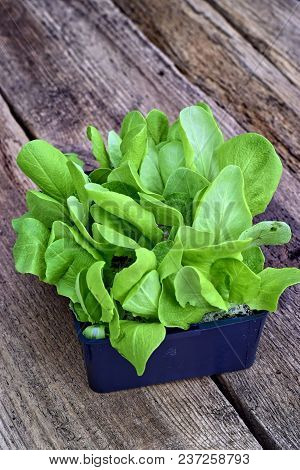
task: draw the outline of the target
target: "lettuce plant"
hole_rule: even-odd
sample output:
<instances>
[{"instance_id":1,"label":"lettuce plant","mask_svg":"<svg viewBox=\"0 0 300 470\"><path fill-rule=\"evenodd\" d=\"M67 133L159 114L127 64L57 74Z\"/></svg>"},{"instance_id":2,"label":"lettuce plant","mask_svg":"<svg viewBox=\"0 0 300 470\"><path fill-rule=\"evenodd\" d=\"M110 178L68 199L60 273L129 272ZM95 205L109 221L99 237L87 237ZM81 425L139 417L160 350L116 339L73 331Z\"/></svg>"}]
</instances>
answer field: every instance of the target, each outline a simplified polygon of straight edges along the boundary
<instances>
[{"instance_id":1,"label":"lettuce plant","mask_svg":"<svg viewBox=\"0 0 300 470\"><path fill-rule=\"evenodd\" d=\"M25 144L17 158L18 167L39 187L26 192L27 213L12 222L18 237L13 251L17 271L37 275L42 281L56 286L58 294L68 297L77 320L83 323L83 334L90 339L109 337L112 346L135 367L138 375L142 375L149 357L165 338L166 328L176 327L185 330L211 312L227 312L235 306L244 305L253 310L276 311L279 297L285 288L300 281L300 271L294 268L264 268L264 257L261 246L287 243L291 236L289 225L278 221L267 221L253 224L253 217L264 212L278 185L282 170L281 162L271 143L263 137L254 133L242 134L225 141L211 110L206 104L201 103L181 110L177 120L170 125L167 116L155 108L145 117L138 111L129 112L123 120L120 133L110 130L106 145L97 129L89 125L86 132L99 167L87 175L83 169L83 163L76 154L64 154L45 141L35 140Z\"/></svg>"}]
</instances>

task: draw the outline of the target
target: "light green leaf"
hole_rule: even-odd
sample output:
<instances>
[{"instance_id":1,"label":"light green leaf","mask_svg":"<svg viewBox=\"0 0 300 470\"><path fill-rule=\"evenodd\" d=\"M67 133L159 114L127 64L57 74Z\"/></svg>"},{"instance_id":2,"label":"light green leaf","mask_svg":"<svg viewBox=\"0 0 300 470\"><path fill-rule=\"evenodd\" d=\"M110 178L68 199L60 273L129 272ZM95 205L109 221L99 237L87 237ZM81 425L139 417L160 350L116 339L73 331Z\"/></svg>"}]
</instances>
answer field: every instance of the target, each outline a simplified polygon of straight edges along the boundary
<instances>
[{"instance_id":1,"label":"light green leaf","mask_svg":"<svg viewBox=\"0 0 300 470\"><path fill-rule=\"evenodd\" d=\"M76 318L78 322L88 322L90 321L89 317L82 308L80 304L81 303L76 303L70 302L70 305L69 305Z\"/></svg>"},{"instance_id":2,"label":"light green leaf","mask_svg":"<svg viewBox=\"0 0 300 470\"><path fill-rule=\"evenodd\" d=\"M105 147L105 145L101 136L101 135L98 130L94 127L90 125L90 126L87 127L87 136L90 141L91 141L92 145L92 153L97 161L98 161L102 169L103 168L109 168L110 166L109 157Z\"/></svg>"},{"instance_id":3,"label":"light green leaf","mask_svg":"<svg viewBox=\"0 0 300 470\"><path fill-rule=\"evenodd\" d=\"M120 320L118 311L116 307L115 307L112 320L110 321L109 326L109 335L112 340L117 340L120 336L121 331L120 330Z\"/></svg>"},{"instance_id":4,"label":"light green leaf","mask_svg":"<svg viewBox=\"0 0 300 470\"><path fill-rule=\"evenodd\" d=\"M247 240L238 240L221 243L222 244L189 249L184 249L182 259L182 264L188 266L193 266L200 270L204 274L208 277L212 263L218 259L225 258L233 258L237 259L242 260L242 256L241 252L246 249L251 245L252 239Z\"/></svg>"},{"instance_id":5,"label":"light green leaf","mask_svg":"<svg viewBox=\"0 0 300 470\"><path fill-rule=\"evenodd\" d=\"M175 237L181 241L181 243L185 250L193 248L197 248L206 247L211 245L213 241L213 235L209 232L204 232L196 229L189 226L183 226L178 229L177 236Z\"/></svg>"},{"instance_id":6,"label":"light green leaf","mask_svg":"<svg viewBox=\"0 0 300 470\"><path fill-rule=\"evenodd\" d=\"M206 191L200 203L195 216L193 227L204 232L210 232L214 237L213 244L218 244L230 240L234 240L238 239L241 233L252 225L252 217L244 196L244 186L243 177L240 168L234 165L230 165L225 168L221 172Z\"/></svg>"},{"instance_id":7,"label":"light green leaf","mask_svg":"<svg viewBox=\"0 0 300 470\"><path fill-rule=\"evenodd\" d=\"M193 202L191 198L185 193L175 193L168 195L165 199L165 203L169 206L173 207L179 211L182 215L184 219L185 224L188 225L192 225L193 221Z\"/></svg>"},{"instance_id":8,"label":"light green leaf","mask_svg":"<svg viewBox=\"0 0 300 470\"><path fill-rule=\"evenodd\" d=\"M247 229L240 235L239 239L253 238L253 245L259 246L262 245L279 245L284 244L289 242L291 238L291 231L290 227L286 223L277 221L263 221Z\"/></svg>"},{"instance_id":9,"label":"light green leaf","mask_svg":"<svg viewBox=\"0 0 300 470\"><path fill-rule=\"evenodd\" d=\"M63 154L67 157L68 160L73 162L80 166L82 168L83 168L85 163L79 158L78 154L71 152L72 153L67 153Z\"/></svg>"},{"instance_id":10,"label":"light green leaf","mask_svg":"<svg viewBox=\"0 0 300 470\"><path fill-rule=\"evenodd\" d=\"M167 139L169 126L168 117L161 111L156 109L152 109L146 117L147 127L148 127L148 131L156 144Z\"/></svg>"},{"instance_id":11,"label":"light green leaf","mask_svg":"<svg viewBox=\"0 0 300 470\"><path fill-rule=\"evenodd\" d=\"M138 201L138 195L135 189L131 186L125 183L116 181L113 181L109 182L103 183L102 187L108 189L109 191L117 193L122 194L131 198L136 201Z\"/></svg>"},{"instance_id":12,"label":"light green leaf","mask_svg":"<svg viewBox=\"0 0 300 470\"><path fill-rule=\"evenodd\" d=\"M178 118L177 120L175 120L169 128L168 136L167 140L170 141L176 140L177 141L181 141L181 138L180 123Z\"/></svg>"},{"instance_id":13,"label":"light green leaf","mask_svg":"<svg viewBox=\"0 0 300 470\"><path fill-rule=\"evenodd\" d=\"M87 283L86 278L88 269L84 269L79 272L76 279L75 288L78 299L79 302L88 319L89 320L83 320L92 323L98 323L102 316L102 310L100 305L89 289Z\"/></svg>"},{"instance_id":14,"label":"light green leaf","mask_svg":"<svg viewBox=\"0 0 300 470\"><path fill-rule=\"evenodd\" d=\"M45 252L46 268L46 281L56 285L59 294L70 298L74 303L78 302L75 286L77 275L83 269L87 268L93 264L95 260L87 251L82 248L74 241L68 238L63 238L55 241L50 244Z\"/></svg>"},{"instance_id":15,"label":"light green leaf","mask_svg":"<svg viewBox=\"0 0 300 470\"><path fill-rule=\"evenodd\" d=\"M100 253L105 253L109 248L106 243L103 244L98 242L92 237L88 231L85 226L86 217L86 213L83 204L80 203L76 197L70 196L67 201L67 203L69 210L70 216L80 233L87 241L91 246L100 251Z\"/></svg>"},{"instance_id":16,"label":"light green leaf","mask_svg":"<svg viewBox=\"0 0 300 470\"><path fill-rule=\"evenodd\" d=\"M99 184L102 184L106 182L109 175L111 171L111 169L107 168L98 168L94 170L89 174L89 178L91 182Z\"/></svg>"},{"instance_id":17,"label":"light green leaf","mask_svg":"<svg viewBox=\"0 0 300 470\"><path fill-rule=\"evenodd\" d=\"M282 164L272 144L266 138L254 133L238 135L227 141L215 151L214 158L216 165L215 175L225 167L232 164L240 167L243 174L245 185L245 194L248 205L253 216L264 212L272 197L278 185L282 172Z\"/></svg>"},{"instance_id":18,"label":"light green leaf","mask_svg":"<svg viewBox=\"0 0 300 470\"><path fill-rule=\"evenodd\" d=\"M16 242L13 249L13 255L14 257L16 270L21 273L28 273L36 275L42 280L45 276L45 271L46 267L45 262L45 252L48 243L50 232L42 222L30 217L23 217L18 219L13 219L12 224L14 229L18 235Z\"/></svg>"},{"instance_id":19,"label":"light green leaf","mask_svg":"<svg viewBox=\"0 0 300 470\"><path fill-rule=\"evenodd\" d=\"M204 102L200 102L196 103L196 106L198 106L202 108L207 112L213 117L213 113L209 105Z\"/></svg>"},{"instance_id":20,"label":"light green leaf","mask_svg":"<svg viewBox=\"0 0 300 470\"><path fill-rule=\"evenodd\" d=\"M122 122L120 134L121 139L125 139L123 138L131 131L137 127L141 126L146 124L146 121L143 115L139 111L135 110L127 113Z\"/></svg>"},{"instance_id":21,"label":"light green leaf","mask_svg":"<svg viewBox=\"0 0 300 470\"><path fill-rule=\"evenodd\" d=\"M133 250L138 249L139 245L132 239L113 229L104 225L94 223L92 227L93 233L95 239L100 241L101 239L107 243L111 245L125 248ZM97 237L96 235L97 232Z\"/></svg>"},{"instance_id":22,"label":"light green leaf","mask_svg":"<svg viewBox=\"0 0 300 470\"><path fill-rule=\"evenodd\" d=\"M141 231L149 239L156 243L160 241L163 235L161 230L157 226L153 214L142 207L132 199L127 196L109 191L103 191L100 185L90 183L85 186L89 196L89 198L96 202L102 209L129 222Z\"/></svg>"},{"instance_id":23,"label":"light green leaf","mask_svg":"<svg viewBox=\"0 0 300 470\"><path fill-rule=\"evenodd\" d=\"M114 311L115 307L112 299L109 293L105 287L103 280L103 275L102 273L105 263L104 261L98 261L91 266L88 270L86 277L87 286L91 292L100 304L102 308L102 314L101 321L105 322L109 322L113 319Z\"/></svg>"},{"instance_id":24,"label":"light green leaf","mask_svg":"<svg viewBox=\"0 0 300 470\"><path fill-rule=\"evenodd\" d=\"M164 184L166 184L169 177L176 169L185 165L185 160L184 156L182 143L178 141L171 141L166 144L160 148L158 158L160 173Z\"/></svg>"},{"instance_id":25,"label":"light green leaf","mask_svg":"<svg viewBox=\"0 0 300 470\"><path fill-rule=\"evenodd\" d=\"M88 219L89 205L88 197L85 188L85 184L89 183L89 178L84 172L81 167L74 163L70 161L67 164L73 182L79 201L83 204L84 210L84 216L83 221L84 225L86 224Z\"/></svg>"},{"instance_id":26,"label":"light green leaf","mask_svg":"<svg viewBox=\"0 0 300 470\"><path fill-rule=\"evenodd\" d=\"M192 200L199 191L203 189L209 185L209 182L202 176L197 172L187 168L178 168L172 173L168 179L163 193L164 197L167 197L175 192L187 194Z\"/></svg>"},{"instance_id":27,"label":"light green leaf","mask_svg":"<svg viewBox=\"0 0 300 470\"><path fill-rule=\"evenodd\" d=\"M151 251L145 248L140 248L136 250L136 261L128 267L123 269L115 276L112 288L112 295L114 298L122 303L128 293L139 280L147 273L155 269L157 264L155 254Z\"/></svg>"},{"instance_id":28,"label":"light green leaf","mask_svg":"<svg viewBox=\"0 0 300 470\"><path fill-rule=\"evenodd\" d=\"M212 158L214 150L220 146L224 141L222 133L220 130L211 114L199 106L193 106L183 109L180 113L181 137L183 143L186 165L189 168L197 168L201 175L210 180L213 178L213 169Z\"/></svg>"},{"instance_id":29,"label":"light green leaf","mask_svg":"<svg viewBox=\"0 0 300 470\"><path fill-rule=\"evenodd\" d=\"M166 240L162 242L160 242L154 246L153 250L152 250L156 257L158 264L160 264L164 258L173 246L174 245L174 241L172 240Z\"/></svg>"},{"instance_id":30,"label":"light green leaf","mask_svg":"<svg viewBox=\"0 0 300 470\"><path fill-rule=\"evenodd\" d=\"M139 376L143 375L148 360L152 353L161 344L165 337L165 329L163 325L159 323L139 323L135 321L120 320L120 334L119 339L115 340L110 337L111 345L134 366Z\"/></svg>"},{"instance_id":31,"label":"light green leaf","mask_svg":"<svg viewBox=\"0 0 300 470\"><path fill-rule=\"evenodd\" d=\"M260 278L254 273L242 262L236 259L225 259L218 259L211 267L210 276L213 283L223 298L233 304L248 304L257 296L260 286Z\"/></svg>"},{"instance_id":32,"label":"light green leaf","mask_svg":"<svg viewBox=\"0 0 300 470\"><path fill-rule=\"evenodd\" d=\"M242 254L243 258L243 262L256 274L262 271L264 267L265 259L264 255L261 249L257 246L252 246L244 250Z\"/></svg>"},{"instance_id":33,"label":"light green leaf","mask_svg":"<svg viewBox=\"0 0 300 470\"><path fill-rule=\"evenodd\" d=\"M279 298L286 288L296 284L300 283L300 270L296 268L283 268L279 269L273 268L267 268L258 274L261 280L260 290L258 294L249 304L250 308L258 310L266 310L270 312L274 312L277 310Z\"/></svg>"},{"instance_id":34,"label":"light green leaf","mask_svg":"<svg viewBox=\"0 0 300 470\"><path fill-rule=\"evenodd\" d=\"M152 212L155 218L157 224L168 226L179 226L183 225L183 218L180 212L174 208L167 205L153 197L147 194L139 193L141 206Z\"/></svg>"},{"instance_id":35,"label":"light green leaf","mask_svg":"<svg viewBox=\"0 0 300 470\"><path fill-rule=\"evenodd\" d=\"M123 308L127 311L131 312L134 316L139 316L154 320L158 318L158 303L161 291L161 286L158 273L156 270L152 270L143 276L141 280L130 290L122 304Z\"/></svg>"},{"instance_id":36,"label":"light green leaf","mask_svg":"<svg viewBox=\"0 0 300 470\"><path fill-rule=\"evenodd\" d=\"M166 278L172 274L177 272L181 267L182 258L183 254L183 247L179 239L176 239L172 248L170 249L157 268L161 281Z\"/></svg>"},{"instance_id":37,"label":"light green leaf","mask_svg":"<svg viewBox=\"0 0 300 470\"><path fill-rule=\"evenodd\" d=\"M143 184L138 173L134 164L130 161L124 163L119 167L112 171L108 178L108 182L114 182L123 183L133 188L138 192L142 192L153 196L163 198L148 190Z\"/></svg>"},{"instance_id":38,"label":"light green leaf","mask_svg":"<svg viewBox=\"0 0 300 470\"><path fill-rule=\"evenodd\" d=\"M44 224L47 228L51 229L53 222L57 220L65 221L69 221L69 215L64 205L55 199L41 192L32 190L26 192L26 200L28 209L32 217L38 220Z\"/></svg>"},{"instance_id":39,"label":"light green leaf","mask_svg":"<svg viewBox=\"0 0 300 470\"><path fill-rule=\"evenodd\" d=\"M122 157L121 146L122 140L118 134L114 131L113 130L108 133L108 152L110 160L111 161L114 168L118 167L120 164Z\"/></svg>"},{"instance_id":40,"label":"light green leaf","mask_svg":"<svg viewBox=\"0 0 300 470\"><path fill-rule=\"evenodd\" d=\"M214 310L213 306L221 310L228 310L228 304L223 299L213 285L202 273L192 266L184 266L179 270L174 279L175 293L176 298L181 307L185 308L187 304L204 309L208 312Z\"/></svg>"},{"instance_id":41,"label":"light green leaf","mask_svg":"<svg viewBox=\"0 0 300 470\"><path fill-rule=\"evenodd\" d=\"M99 223L133 239L136 240L141 236L141 232L138 229L128 222L104 210L96 204L91 206L90 212L92 216L96 223Z\"/></svg>"},{"instance_id":42,"label":"light green leaf","mask_svg":"<svg viewBox=\"0 0 300 470\"><path fill-rule=\"evenodd\" d=\"M129 131L122 140L121 147L122 156L121 163L123 163L127 161L131 161L135 166L136 170L138 170L146 152L147 148L147 128L146 123L136 127Z\"/></svg>"},{"instance_id":43,"label":"light green leaf","mask_svg":"<svg viewBox=\"0 0 300 470\"><path fill-rule=\"evenodd\" d=\"M162 281L162 291L159 303L159 310L158 308L159 319L162 324L167 327L175 327L187 330L191 324L198 323L200 322L207 311L207 307L201 308L188 305L183 309L176 300L174 284L171 278L169 277Z\"/></svg>"},{"instance_id":44,"label":"light green leaf","mask_svg":"<svg viewBox=\"0 0 300 470\"><path fill-rule=\"evenodd\" d=\"M162 194L164 187L162 179L160 173L158 155L158 151L156 148L152 139L148 139L148 144L146 153L142 162L139 170L141 183L147 191L143 190L143 192L152 192L158 194Z\"/></svg>"},{"instance_id":45,"label":"light green leaf","mask_svg":"<svg viewBox=\"0 0 300 470\"><path fill-rule=\"evenodd\" d=\"M74 192L72 180L67 167L68 159L64 154L47 142L42 140L33 140L24 145L17 157L17 163L22 170L42 191L60 201L63 201Z\"/></svg>"},{"instance_id":46,"label":"light green leaf","mask_svg":"<svg viewBox=\"0 0 300 470\"><path fill-rule=\"evenodd\" d=\"M77 228L68 225L60 221L55 221L52 226L51 234L50 235L49 244L56 240L66 238L70 239L74 241L82 248L86 251L96 260L103 260L102 255L78 232Z\"/></svg>"}]
</instances>

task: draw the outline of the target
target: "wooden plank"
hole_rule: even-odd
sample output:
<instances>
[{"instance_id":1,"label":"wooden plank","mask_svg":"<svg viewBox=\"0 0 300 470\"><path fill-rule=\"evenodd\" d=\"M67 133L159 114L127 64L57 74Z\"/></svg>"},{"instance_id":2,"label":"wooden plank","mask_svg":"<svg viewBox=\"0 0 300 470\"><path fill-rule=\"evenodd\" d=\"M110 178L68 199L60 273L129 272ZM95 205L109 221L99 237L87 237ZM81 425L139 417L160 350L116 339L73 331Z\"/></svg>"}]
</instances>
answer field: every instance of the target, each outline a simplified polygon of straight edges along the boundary
<instances>
[{"instance_id":1,"label":"wooden plank","mask_svg":"<svg viewBox=\"0 0 300 470\"><path fill-rule=\"evenodd\" d=\"M299 27L300 17L299 1L295 0L274 0L270 2L267 0L254 0L250 2L243 0L236 2L233 0L208 0L208 2L216 8L240 33L248 41L264 56L271 62L294 84L299 88L299 80L300 66L299 57L300 31Z\"/></svg>"},{"instance_id":2,"label":"wooden plank","mask_svg":"<svg viewBox=\"0 0 300 470\"><path fill-rule=\"evenodd\" d=\"M121 115L129 108L139 106L144 112L152 106L160 106L173 115L185 104L204 98L204 94L182 77L164 56L140 35L131 23L114 9L109 2L96 2L73 2L60 8L50 2L45 9L34 2L26 3L26 11L14 2L5 3L6 9L17 21L19 36L11 34L12 25L8 22L2 26L1 37L6 59L1 62L2 88L7 98L14 102L14 108L19 117L34 133L61 145L66 141L68 148L79 147L83 136L83 126L92 119L103 130L118 126ZM281 188L266 217L282 216L296 229L295 211L298 187L292 177L285 171ZM280 393L274 397L267 417L269 422L262 425L275 426L272 414L276 410L281 427L285 427L290 411L288 407L283 408L279 399L285 392L286 385L285 380L277 381L276 385ZM227 136L242 130L228 115L212 103ZM251 383L245 393L250 397L242 403L248 413L246 417L251 425L249 417L255 416L254 401L263 401L264 397L251 395ZM174 384L166 387L171 397L172 405L176 408L174 394L178 395ZM289 253L282 247L276 252L282 263ZM268 360L267 352L264 367L269 367L269 374L273 373L274 362ZM291 190L288 211L286 207L286 191ZM294 243L290 249L294 259L289 262L298 263L293 253L296 248ZM30 38L33 51L23 46ZM290 314L289 320L294 329L297 325ZM266 429L262 426L262 438L267 439ZM278 446L284 445L275 433ZM151 393L165 389L153 387ZM43 72L47 56L47 73ZM286 348L290 356L291 344ZM260 380L265 380L261 369ZM280 363L279 353L275 362ZM295 384L293 376L288 379ZM276 340L280 344L280 334ZM267 390L265 383L261 389ZM190 406L185 407L187 414ZM89 39L89 48L85 45ZM192 381L198 385L201 381ZM264 341L269 341L267 334ZM11 76L16 77L12 83Z\"/></svg>"},{"instance_id":3,"label":"wooden plank","mask_svg":"<svg viewBox=\"0 0 300 470\"><path fill-rule=\"evenodd\" d=\"M243 16L243 23L251 27L248 21L248 9L255 10L257 15L263 17L266 9L266 2L229 2L218 2L219 9L226 10L226 18L214 8L205 0L170 0L167 5L159 0L155 0L146 3L135 0L115 0L116 4L137 23L143 32L174 61L178 69L236 118L239 123L249 131L261 133L272 141L282 156L287 166L299 176L300 162L300 143L295 130L299 118L300 76L296 64L292 69L282 50L281 45L286 49L286 45L299 37L299 27L285 44L282 38L289 34L297 17L294 9L290 3L286 8L286 14L282 16L282 29L276 43L279 50L282 54L281 60L276 61L263 54L246 39L234 25L236 8ZM269 13L267 20L270 28L279 33L278 17L273 18ZM264 22L257 21L257 30L264 30ZM299 46L295 45L293 49L299 60ZM290 23L285 20L289 14ZM288 60L293 63L294 58ZM293 74L294 79L289 78Z\"/></svg>"},{"instance_id":4,"label":"wooden plank","mask_svg":"<svg viewBox=\"0 0 300 470\"><path fill-rule=\"evenodd\" d=\"M58 297L52 287L43 284L31 276L17 275L14 271L11 253L14 237L9 221L24 211L24 193L29 184L15 165L15 156L26 137L14 120L2 100L0 104L1 144L1 203L5 208L1 241L2 268L0 278L3 291L1 298L1 320L3 339L1 346L3 361L1 373L1 404L4 424L1 441L4 448L90 448L94 449L195 448L261 448L258 443L211 379L192 380L100 396L90 391L87 386L79 346L74 334L66 300ZM120 112L135 100L127 89L118 90L126 81L126 71L134 67L135 85L141 94L154 92L156 87L150 67L145 71L146 77L119 51L119 77L116 83L116 70L103 63L106 76L104 82L102 73L93 72L96 62L103 60L103 51L106 47L108 56L118 50L114 44L104 40L99 32L113 27L104 17L111 15L115 27L124 28L125 19L114 11L110 2L101 2L101 21L95 26L85 8L81 12L81 3L74 3L77 8L60 9L60 25L67 24L63 32L43 7L43 2L28 2L26 10L17 2L3 2L6 15L1 27L2 66L1 83L4 93L12 99L15 111L19 119L26 122L31 132L72 146L81 141L82 122L98 114L103 90L107 86L105 101L98 123L105 128L107 124L116 124L115 106ZM172 76L172 69L148 43L128 28L127 46L141 41L156 70L166 69L166 75ZM94 36L95 44L102 45L103 49L97 47L93 54L86 49L79 61L80 51L88 33ZM189 85L174 73L173 87L181 83L188 98ZM64 52L62 36L77 47ZM149 95L143 106L148 106L154 95ZM78 74L78 62L86 62ZM109 107L114 92L116 101ZM6 69L12 66L9 77ZM181 87L176 90L179 97ZM39 18L42 12L43 23Z\"/></svg>"}]
</instances>

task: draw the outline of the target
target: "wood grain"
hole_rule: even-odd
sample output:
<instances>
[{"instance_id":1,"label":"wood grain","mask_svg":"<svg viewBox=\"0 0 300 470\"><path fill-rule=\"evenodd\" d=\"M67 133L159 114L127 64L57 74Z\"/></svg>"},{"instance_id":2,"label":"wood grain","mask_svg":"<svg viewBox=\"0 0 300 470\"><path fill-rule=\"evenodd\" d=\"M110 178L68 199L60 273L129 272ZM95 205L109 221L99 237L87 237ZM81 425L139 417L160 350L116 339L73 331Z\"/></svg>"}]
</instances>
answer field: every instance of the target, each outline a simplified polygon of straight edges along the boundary
<instances>
[{"instance_id":1,"label":"wood grain","mask_svg":"<svg viewBox=\"0 0 300 470\"><path fill-rule=\"evenodd\" d=\"M270 2L267 0L253 0L250 2L243 0L236 2L233 0L208 0L246 40L258 51L278 68L282 74L299 88L299 81L300 65L299 56L300 34L299 23L300 25L300 15L299 2L296 0L274 0Z\"/></svg>"},{"instance_id":2,"label":"wood grain","mask_svg":"<svg viewBox=\"0 0 300 470\"><path fill-rule=\"evenodd\" d=\"M281 6L285 11L285 15L271 14L279 2L272 2L272 7L267 6L271 2L226 1L180 0L141 2L137 0L115 0L116 4L137 23L150 40L164 51L176 65L179 70L236 118L240 125L250 131L261 133L271 140L276 146L287 166L299 176L300 162L300 144L296 131L299 114L300 80L299 67L299 27L294 27L300 12L295 1L288 2L286 7ZM255 37L255 31L264 31L264 40L270 47L266 53L257 46L258 40L253 39L252 44L247 38L250 34L249 29ZM294 55L298 51L296 59L284 54L290 43L294 42ZM266 33L265 22L269 23L268 34ZM248 20L250 15L249 10L252 14L252 22ZM284 41L284 36L289 36L289 40ZM246 35L242 33L245 24ZM256 23L253 16L256 11ZM262 17L262 22L257 19ZM271 34L272 28L275 33Z\"/></svg>"},{"instance_id":3,"label":"wood grain","mask_svg":"<svg viewBox=\"0 0 300 470\"><path fill-rule=\"evenodd\" d=\"M25 137L5 108L2 131L4 143L2 172L5 183L1 196L7 208L3 229L3 262L5 267L1 282L5 288L2 301L3 311L10 314L1 316L5 332L5 369L2 376L6 388L1 399L6 413L3 447L90 448L255 448L259 446L215 385L210 379L193 380L104 396L97 396L87 389L79 350L68 314L66 302L57 297L53 289L43 285L34 278L14 274L10 251L13 241L8 219L25 209L17 202L22 200L26 184L14 164L14 157ZM111 128L118 129L122 114L136 106L145 111L152 107L160 107L173 116L184 106L205 98L205 94L180 74L168 59L141 34L133 24L108 1L93 0L62 2L27 0L21 2L4 0L2 4L0 48L1 88L17 119L31 135L46 138L65 150L81 150L88 158L87 143L83 143L85 126L91 122L105 132ZM290 415L296 416L298 409L291 401L291 392L296 386L294 345L288 341L289 329L296 336L298 325L294 309L299 308L295 292L291 290L281 306L286 318L279 314L269 322L262 346L261 359L252 370L215 379L265 447L292 448L299 442L296 425L290 430ZM271 265L298 265L299 231L297 212L299 184L289 172L285 171L280 188L265 217L278 218L289 222L296 234L291 244L267 253ZM208 98L227 137L243 130L232 117ZM277 393L270 394L270 376ZM281 368L288 373L280 375L275 372Z\"/></svg>"}]
</instances>

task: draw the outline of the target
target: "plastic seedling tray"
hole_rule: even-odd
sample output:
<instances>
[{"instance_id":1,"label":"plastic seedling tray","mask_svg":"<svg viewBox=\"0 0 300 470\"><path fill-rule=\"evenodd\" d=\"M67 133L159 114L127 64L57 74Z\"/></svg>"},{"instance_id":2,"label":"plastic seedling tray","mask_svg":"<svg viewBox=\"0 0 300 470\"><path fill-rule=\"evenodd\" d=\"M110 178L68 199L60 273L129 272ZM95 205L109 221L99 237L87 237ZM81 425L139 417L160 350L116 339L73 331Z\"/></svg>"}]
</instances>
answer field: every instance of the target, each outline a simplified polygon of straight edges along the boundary
<instances>
[{"instance_id":1,"label":"plastic seedling tray","mask_svg":"<svg viewBox=\"0 0 300 470\"><path fill-rule=\"evenodd\" d=\"M132 365L115 350L111 347L109 339L91 340L85 338L81 332L80 323L75 320L76 331L82 345L89 384L93 391L102 393L140 387L193 377L208 376L249 368L254 362L259 341L268 312L259 312L253 315L197 324L187 331L175 329L168 329L166 337L162 344L157 348L149 359L143 376L139 377Z\"/></svg>"}]
</instances>

